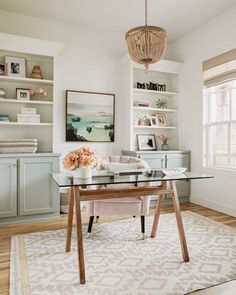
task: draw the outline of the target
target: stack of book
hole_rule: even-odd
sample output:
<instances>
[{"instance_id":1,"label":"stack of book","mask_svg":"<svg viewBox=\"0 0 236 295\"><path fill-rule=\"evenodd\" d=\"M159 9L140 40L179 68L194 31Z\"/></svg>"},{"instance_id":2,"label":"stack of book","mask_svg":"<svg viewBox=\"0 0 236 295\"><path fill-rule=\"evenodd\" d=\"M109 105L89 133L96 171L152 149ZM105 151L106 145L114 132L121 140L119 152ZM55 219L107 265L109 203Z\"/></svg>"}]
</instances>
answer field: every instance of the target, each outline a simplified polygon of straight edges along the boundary
<instances>
[{"instance_id":1,"label":"stack of book","mask_svg":"<svg viewBox=\"0 0 236 295\"><path fill-rule=\"evenodd\" d=\"M144 107L149 107L150 106L150 102L148 101L136 101L135 104L135 106Z\"/></svg>"},{"instance_id":2,"label":"stack of book","mask_svg":"<svg viewBox=\"0 0 236 295\"><path fill-rule=\"evenodd\" d=\"M4 114L0 114L0 123L5 122L10 122L9 117L9 115Z\"/></svg>"},{"instance_id":3,"label":"stack of book","mask_svg":"<svg viewBox=\"0 0 236 295\"><path fill-rule=\"evenodd\" d=\"M40 115L38 114L36 114L36 108L21 108L21 113L19 114L17 114L17 122L24 123L40 123Z\"/></svg>"},{"instance_id":4,"label":"stack of book","mask_svg":"<svg viewBox=\"0 0 236 295\"><path fill-rule=\"evenodd\" d=\"M38 141L37 139L9 139L7 140L0 140L0 153L34 153L37 151Z\"/></svg>"}]
</instances>

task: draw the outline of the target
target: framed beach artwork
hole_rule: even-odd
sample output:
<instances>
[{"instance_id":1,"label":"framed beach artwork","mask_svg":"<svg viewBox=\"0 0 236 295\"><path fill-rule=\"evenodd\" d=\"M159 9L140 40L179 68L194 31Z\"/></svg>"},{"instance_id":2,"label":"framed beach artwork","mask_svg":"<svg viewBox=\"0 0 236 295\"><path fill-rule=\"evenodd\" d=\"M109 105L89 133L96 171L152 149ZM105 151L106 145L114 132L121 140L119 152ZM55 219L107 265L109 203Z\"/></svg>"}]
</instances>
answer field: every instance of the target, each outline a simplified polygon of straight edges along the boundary
<instances>
[{"instance_id":1,"label":"framed beach artwork","mask_svg":"<svg viewBox=\"0 0 236 295\"><path fill-rule=\"evenodd\" d=\"M66 90L66 141L93 142L114 142L114 118L115 98L114 94L77 91L70 90Z\"/></svg>"}]
</instances>

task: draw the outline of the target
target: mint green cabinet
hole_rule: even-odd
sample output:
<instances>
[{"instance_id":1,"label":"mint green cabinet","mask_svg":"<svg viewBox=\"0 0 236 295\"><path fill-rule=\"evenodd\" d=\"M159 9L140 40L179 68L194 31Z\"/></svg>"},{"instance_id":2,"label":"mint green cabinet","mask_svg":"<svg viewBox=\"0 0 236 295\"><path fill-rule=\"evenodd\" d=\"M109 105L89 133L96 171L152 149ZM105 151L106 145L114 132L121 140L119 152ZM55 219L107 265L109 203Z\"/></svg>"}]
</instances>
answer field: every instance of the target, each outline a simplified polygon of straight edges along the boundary
<instances>
[{"instance_id":1,"label":"mint green cabinet","mask_svg":"<svg viewBox=\"0 0 236 295\"><path fill-rule=\"evenodd\" d=\"M25 221L31 220L47 219L59 216L59 191L58 189L51 179L49 174L59 172L59 154L44 153L40 154L32 154L6 155L0 154L0 179L1 183L0 188L0 223L24 222Z\"/></svg>"},{"instance_id":2,"label":"mint green cabinet","mask_svg":"<svg viewBox=\"0 0 236 295\"><path fill-rule=\"evenodd\" d=\"M188 151L131 151L123 150L122 155L137 157L138 157L142 159L148 163L151 169L155 169L159 170L166 169L171 169L179 167L186 167L189 172L190 170L190 152ZM189 182L177 181L177 184L176 184L179 197L186 198L183 200L188 200L188 199L190 195L190 187ZM156 198L151 198L154 199Z\"/></svg>"},{"instance_id":3,"label":"mint green cabinet","mask_svg":"<svg viewBox=\"0 0 236 295\"><path fill-rule=\"evenodd\" d=\"M0 218L5 217L9 217L16 216L17 214L17 160L15 159L0 159Z\"/></svg>"},{"instance_id":4,"label":"mint green cabinet","mask_svg":"<svg viewBox=\"0 0 236 295\"><path fill-rule=\"evenodd\" d=\"M23 158L19 159L19 215L39 214L44 213L57 212L57 200L54 198L52 182L49 176L50 173L58 172L58 162L56 158L50 157L43 157L37 158Z\"/></svg>"}]
</instances>

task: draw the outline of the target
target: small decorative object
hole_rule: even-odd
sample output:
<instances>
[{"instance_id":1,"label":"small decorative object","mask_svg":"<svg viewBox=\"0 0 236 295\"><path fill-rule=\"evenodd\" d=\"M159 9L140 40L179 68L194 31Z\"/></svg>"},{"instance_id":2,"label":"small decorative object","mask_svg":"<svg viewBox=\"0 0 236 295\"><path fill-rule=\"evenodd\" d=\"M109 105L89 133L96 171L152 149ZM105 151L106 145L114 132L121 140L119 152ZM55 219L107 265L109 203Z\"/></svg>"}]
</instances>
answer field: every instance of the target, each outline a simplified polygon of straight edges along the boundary
<instances>
[{"instance_id":1,"label":"small decorative object","mask_svg":"<svg viewBox=\"0 0 236 295\"><path fill-rule=\"evenodd\" d=\"M157 118L156 116L149 116L150 124L150 126L157 126L158 125Z\"/></svg>"},{"instance_id":2,"label":"small decorative object","mask_svg":"<svg viewBox=\"0 0 236 295\"><path fill-rule=\"evenodd\" d=\"M150 106L150 102L148 101L136 101L135 104L135 106L144 107L149 107Z\"/></svg>"},{"instance_id":3,"label":"small decorative object","mask_svg":"<svg viewBox=\"0 0 236 295\"><path fill-rule=\"evenodd\" d=\"M166 122L166 118L165 114L156 114L157 121L157 125L161 127L165 127L167 125Z\"/></svg>"},{"instance_id":4,"label":"small decorative object","mask_svg":"<svg viewBox=\"0 0 236 295\"><path fill-rule=\"evenodd\" d=\"M4 98L6 94L6 90L2 88L0 88L0 98Z\"/></svg>"},{"instance_id":5,"label":"small decorative object","mask_svg":"<svg viewBox=\"0 0 236 295\"><path fill-rule=\"evenodd\" d=\"M137 88L140 89L145 89L145 83L141 83L137 82Z\"/></svg>"},{"instance_id":6,"label":"small decorative object","mask_svg":"<svg viewBox=\"0 0 236 295\"><path fill-rule=\"evenodd\" d=\"M7 64L5 63L0 63L0 76L6 76L7 74Z\"/></svg>"},{"instance_id":7,"label":"small decorative object","mask_svg":"<svg viewBox=\"0 0 236 295\"><path fill-rule=\"evenodd\" d=\"M138 125L140 126L144 126L146 122L147 117L144 115L139 116L141 115L139 115L137 116L138 120Z\"/></svg>"},{"instance_id":8,"label":"small decorative object","mask_svg":"<svg viewBox=\"0 0 236 295\"><path fill-rule=\"evenodd\" d=\"M47 96L48 92L41 88L36 88L34 89L30 89L30 96L33 98L39 99Z\"/></svg>"},{"instance_id":9,"label":"small decorative object","mask_svg":"<svg viewBox=\"0 0 236 295\"><path fill-rule=\"evenodd\" d=\"M43 77L41 73L41 70L39 65L34 65L33 70L32 68L32 72L30 78L39 79L43 79Z\"/></svg>"},{"instance_id":10,"label":"small decorative object","mask_svg":"<svg viewBox=\"0 0 236 295\"><path fill-rule=\"evenodd\" d=\"M161 150L165 151L169 150L169 146L167 142L170 138L167 136L163 134L161 135L156 136L162 141Z\"/></svg>"},{"instance_id":11,"label":"small decorative object","mask_svg":"<svg viewBox=\"0 0 236 295\"><path fill-rule=\"evenodd\" d=\"M146 88L149 90L157 90L158 85L157 87L157 85L159 84L150 82L149 85L147 82L146 84Z\"/></svg>"},{"instance_id":12,"label":"small decorative object","mask_svg":"<svg viewBox=\"0 0 236 295\"><path fill-rule=\"evenodd\" d=\"M188 170L187 169L186 167L178 167L180 168L175 168L170 170L166 169L163 169L162 171L166 176L170 176L181 175Z\"/></svg>"},{"instance_id":13,"label":"small decorative object","mask_svg":"<svg viewBox=\"0 0 236 295\"><path fill-rule=\"evenodd\" d=\"M156 144L155 135L153 134L149 135L145 134L138 134L137 136L138 150L145 150L149 151L152 150L156 150Z\"/></svg>"},{"instance_id":14,"label":"small decorative object","mask_svg":"<svg viewBox=\"0 0 236 295\"><path fill-rule=\"evenodd\" d=\"M7 75L9 76L21 78L25 78L26 76L26 65L25 58L21 57L5 56L5 62L7 65L7 70L8 68Z\"/></svg>"},{"instance_id":15,"label":"small decorative object","mask_svg":"<svg viewBox=\"0 0 236 295\"><path fill-rule=\"evenodd\" d=\"M27 101L30 100L30 89L18 88L16 88L16 99L19 100Z\"/></svg>"},{"instance_id":16,"label":"small decorative object","mask_svg":"<svg viewBox=\"0 0 236 295\"><path fill-rule=\"evenodd\" d=\"M130 56L133 61L140 64L143 64L145 68L145 72L149 71L148 70L149 65L158 62L162 57L164 55L167 41L167 32L163 29L159 27L153 26L147 26L147 4L148 0L145 0L145 26L136 27L130 30L126 33L125 38L127 42L128 50Z\"/></svg>"},{"instance_id":17,"label":"small decorative object","mask_svg":"<svg viewBox=\"0 0 236 295\"><path fill-rule=\"evenodd\" d=\"M67 154L63 162L63 165L66 170L70 170L75 178L91 178L92 176L92 169L96 167L100 164L100 157L93 152L89 147L82 147Z\"/></svg>"},{"instance_id":18,"label":"small decorative object","mask_svg":"<svg viewBox=\"0 0 236 295\"><path fill-rule=\"evenodd\" d=\"M168 105L168 103L166 99L165 98L161 98L157 100L156 103L156 107L162 109L166 109Z\"/></svg>"},{"instance_id":19,"label":"small decorative object","mask_svg":"<svg viewBox=\"0 0 236 295\"><path fill-rule=\"evenodd\" d=\"M115 101L115 94L76 91L66 90L66 141L100 142L114 142L114 123Z\"/></svg>"},{"instance_id":20,"label":"small decorative object","mask_svg":"<svg viewBox=\"0 0 236 295\"><path fill-rule=\"evenodd\" d=\"M157 90L160 91L166 91L166 84L157 84Z\"/></svg>"}]
</instances>

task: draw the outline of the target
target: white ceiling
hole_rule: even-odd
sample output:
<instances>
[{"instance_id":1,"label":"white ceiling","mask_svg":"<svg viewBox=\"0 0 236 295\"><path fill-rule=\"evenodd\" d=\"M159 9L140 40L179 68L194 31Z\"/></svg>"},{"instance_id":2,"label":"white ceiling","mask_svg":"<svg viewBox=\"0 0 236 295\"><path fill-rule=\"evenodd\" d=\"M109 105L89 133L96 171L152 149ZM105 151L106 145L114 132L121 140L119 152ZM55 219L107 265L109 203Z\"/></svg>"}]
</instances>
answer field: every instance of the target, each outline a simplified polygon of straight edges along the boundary
<instances>
[{"instance_id":1,"label":"white ceiling","mask_svg":"<svg viewBox=\"0 0 236 295\"><path fill-rule=\"evenodd\" d=\"M0 0L0 9L9 11L72 24L80 25L92 28L98 28L117 32L124 33L129 29L135 26L144 24L144 0L43 0L39 1L31 0ZM148 24L153 25L160 26L164 28L168 31L169 41L175 40L193 30L213 18L236 5L236 0L149 0L149 11Z\"/></svg>"}]
</instances>

